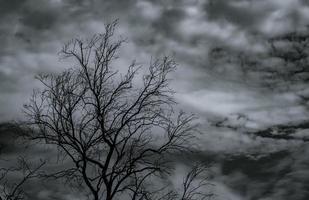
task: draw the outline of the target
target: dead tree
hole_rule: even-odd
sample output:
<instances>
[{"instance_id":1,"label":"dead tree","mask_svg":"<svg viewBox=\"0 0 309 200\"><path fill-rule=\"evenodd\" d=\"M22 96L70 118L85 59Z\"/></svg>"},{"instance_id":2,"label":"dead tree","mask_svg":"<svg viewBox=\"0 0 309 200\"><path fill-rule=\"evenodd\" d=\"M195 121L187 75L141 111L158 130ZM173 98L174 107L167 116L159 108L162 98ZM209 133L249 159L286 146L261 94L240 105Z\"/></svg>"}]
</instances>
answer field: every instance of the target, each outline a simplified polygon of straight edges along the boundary
<instances>
[{"instance_id":1,"label":"dead tree","mask_svg":"<svg viewBox=\"0 0 309 200\"><path fill-rule=\"evenodd\" d=\"M111 200L125 197L133 200L150 198L155 190L147 187L151 181L160 177L162 178L172 170L167 157L172 154L187 151L191 140L194 136L195 127L191 124L195 117L182 112L178 114L174 111L175 101L172 96L173 92L168 86L169 81L168 74L175 70L176 64L171 58L165 57L161 60L156 60L151 62L147 73L141 77L141 83L137 81L137 74L142 68L133 62L128 68L127 73L121 73L115 69L114 60L118 57L117 52L124 40L115 40L114 34L116 23L110 23L105 28L105 33L96 35L88 40L74 39L65 45L61 52L61 56L66 59L71 58L75 63L76 67L67 70L57 75L41 75L36 78L45 86L43 90L34 92L29 104L25 105L25 111L29 119L29 124L34 128L32 139L40 140L57 147L60 154L69 159L74 163L72 168L54 174L55 178L65 176L71 180L75 178L82 181L90 193L92 199L97 200L102 199Z\"/></svg>"}]
</instances>

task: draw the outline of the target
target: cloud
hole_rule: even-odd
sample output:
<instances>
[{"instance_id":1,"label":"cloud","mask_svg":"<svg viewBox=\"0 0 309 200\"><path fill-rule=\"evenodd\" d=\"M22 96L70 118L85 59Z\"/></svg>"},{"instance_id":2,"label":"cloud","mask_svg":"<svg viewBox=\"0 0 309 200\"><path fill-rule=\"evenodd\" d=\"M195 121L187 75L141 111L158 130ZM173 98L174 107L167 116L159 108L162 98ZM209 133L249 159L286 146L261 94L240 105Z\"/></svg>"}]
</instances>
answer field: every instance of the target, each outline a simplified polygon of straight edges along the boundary
<instances>
[{"instance_id":1,"label":"cloud","mask_svg":"<svg viewBox=\"0 0 309 200\"><path fill-rule=\"evenodd\" d=\"M256 34L269 32L267 27L272 27L278 18L276 13L281 13L279 18L282 23L288 22L285 18L289 18L290 14L299 10L304 10L303 3L290 1L283 3L279 1L271 2L266 0L260 1L182 1L168 2L138 1L134 0L126 1L75 1L71 0L48 1L25 0L21 2L13 1L2 3L5 10L0 25L1 32L7 34L2 34L3 47L0 54L1 76L1 88L12 93L19 93L20 86L31 85L31 77L41 71L56 71L61 68L56 55L64 41L79 35L83 36L102 31L103 21L120 18L119 32L128 37L131 43L127 48L135 51L125 50L126 55L123 59L123 63L135 58L145 63L152 55L173 54L179 63L180 72L190 75L178 80L181 85L189 88L175 88L184 91L194 86L196 90L200 90L212 81L212 85L222 85L221 79L209 78L209 63L207 64L209 49L219 44L223 44L228 47L242 49L252 49L255 44L257 49L263 49L261 36L257 38ZM230 106L226 103L220 106L223 113L224 108L232 109L243 106L234 102ZM28 81L13 81L23 76L28 77ZM4 72L16 65L10 74ZM12 27L7 22L10 18L12 22ZM14 60L16 56L20 63ZM192 103L196 101L191 97ZM179 72L177 76L182 76Z\"/></svg>"}]
</instances>

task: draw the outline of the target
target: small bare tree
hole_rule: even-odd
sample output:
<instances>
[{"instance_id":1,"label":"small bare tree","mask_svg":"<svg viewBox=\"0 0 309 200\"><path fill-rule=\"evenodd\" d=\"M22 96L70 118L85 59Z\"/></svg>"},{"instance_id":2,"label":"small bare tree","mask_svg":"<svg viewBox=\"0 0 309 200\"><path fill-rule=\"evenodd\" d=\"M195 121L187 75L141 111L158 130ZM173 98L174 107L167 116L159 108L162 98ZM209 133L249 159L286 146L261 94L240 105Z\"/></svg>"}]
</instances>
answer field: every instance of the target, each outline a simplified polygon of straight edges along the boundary
<instances>
[{"instance_id":1,"label":"small bare tree","mask_svg":"<svg viewBox=\"0 0 309 200\"><path fill-rule=\"evenodd\" d=\"M180 199L178 195L175 197L182 200L202 200L209 199L214 195L211 193L205 192L205 186L208 186L209 184L206 178L205 172L207 171L207 166L206 166L202 164L195 164L192 168L186 175L183 179L182 186L180 190L181 192Z\"/></svg>"},{"instance_id":2,"label":"small bare tree","mask_svg":"<svg viewBox=\"0 0 309 200\"><path fill-rule=\"evenodd\" d=\"M26 149L26 145L22 145L26 142L20 143L19 139L22 135L24 130L18 124L14 123L6 123L0 125L1 132L6 134L7 138L2 141L0 145L0 200L20 200L29 199L29 191L27 191L26 186L31 181L34 179L39 178L42 169L45 164L45 160L40 159L39 161L32 161L25 155L21 151ZM12 155L9 149L13 149L18 151L18 153Z\"/></svg>"},{"instance_id":3,"label":"small bare tree","mask_svg":"<svg viewBox=\"0 0 309 200\"><path fill-rule=\"evenodd\" d=\"M194 137L195 126L191 124L195 117L184 113L176 114L173 109L175 102L172 96L173 92L168 86L169 81L168 74L175 70L176 65L174 61L168 57L151 62L148 73L142 76L142 83L135 82L137 73L141 68L134 63L129 66L126 73L122 74L113 68L113 62L117 57L117 52L124 40L114 40L114 34L116 23L110 23L105 28L105 33L93 36L90 40L74 39L64 46L61 52L62 58L72 58L76 63L77 67L67 70L57 75L41 75L36 78L45 86L43 90L34 92L29 104L25 105L25 111L35 132L32 138L42 140L49 144L55 145L63 156L70 159L74 164L72 168L56 173L54 177L66 176L70 179L75 178L82 181L89 190L93 200L105 199L109 200L121 198L135 199L166 198L173 199L175 195L164 195L160 197L152 194L157 189L147 187L155 178L162 177L170 172L171 166L168 161L168 155L188 150L189 141ZM181 199L192 199L183 194Z\"/></svg>"},{"instance_id":4,"label":"small bare tree","mask_svg":"<svg viewBox=\"0 0 309 200\"><path fill-rule=\"evenodd\" d=\"M19 156L17 166L13 167L4 167L0 168L0 187L1 185L0 194L0 200L22 200L27 199L27 194L24 189L24 185L32 179L40 177L39 176L39 171L43 166L46 163L42 161L41 160L40 164L34 167L24 158L20 157ZM5 159L1 164L2 164L7 161ZM14 176L18 176L14 178L13 179Z\"/></svg>"}]
</instances>

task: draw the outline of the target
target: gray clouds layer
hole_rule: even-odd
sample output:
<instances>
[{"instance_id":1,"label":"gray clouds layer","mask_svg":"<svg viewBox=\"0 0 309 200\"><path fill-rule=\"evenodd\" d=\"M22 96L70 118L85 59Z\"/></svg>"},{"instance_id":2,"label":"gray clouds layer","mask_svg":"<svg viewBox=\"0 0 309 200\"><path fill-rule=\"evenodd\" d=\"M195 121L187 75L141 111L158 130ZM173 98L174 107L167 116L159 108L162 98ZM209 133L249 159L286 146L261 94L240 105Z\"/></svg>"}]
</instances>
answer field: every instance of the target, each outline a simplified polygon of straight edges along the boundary
<instances>
[{"instance_id":1,"label":"gray clouds layer","mask_svg":"<svg viewBox=\"0 0 309 200\"><path fill-rule=\"evenodd\" d=\"M265 50L265 39L273 35L300 29L304 26L309 16L307 13L308 9L304 1L272 1L268 0L256 1L242 1L238 0L228 1L149 1L145 0L115 1L82 1L56 0L48 1L24 0L22 1L1 1L0 39L2 46L0 52L1 102L1 110L8 115L1 120L13 118L18 111L17 107L21 105L21 99L26 96L34 86L33 76L40 72L52 72L63 68L65 64L58 61L57 53L64 42L73 37L90 35L102 31L102 25L106 22L120 18L119 33L128 38L129 42L123 50L121 58L125 64L135 58L141 62L147 63L151 56L161 56L165 53L174 55L179 65L179 69L176 75L178 90L189 105L200 107L203 103L202 109L217 114L224 115L251 109L272 106L271 102L276 96L266 93L264 99L255 98L262 95L259 88L251 88L245 83L236 80L241 79L239 70L225 63L224 74L221 70L217 78L211 73L213 64L209 63L209 50L222 45L226 48L256 52ZM293 96L282 102L283 106L293 104ZM246 96L243 100L241 95L233 96L236 93L241 93ZM280 107L273 112L281 112ZM289 115L289 111L282 111ZM204 98L196 98L197 95Z\"/></svg>"}]
</instances>

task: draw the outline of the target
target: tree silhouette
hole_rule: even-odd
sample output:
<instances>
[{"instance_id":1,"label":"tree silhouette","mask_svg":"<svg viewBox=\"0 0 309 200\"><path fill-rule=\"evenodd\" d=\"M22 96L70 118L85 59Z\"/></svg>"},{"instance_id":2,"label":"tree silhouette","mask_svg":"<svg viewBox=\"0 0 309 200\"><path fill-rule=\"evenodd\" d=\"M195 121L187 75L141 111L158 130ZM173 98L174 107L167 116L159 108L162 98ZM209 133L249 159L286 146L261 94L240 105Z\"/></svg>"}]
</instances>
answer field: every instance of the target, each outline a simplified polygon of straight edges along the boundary
<instances>
[{"instance_id":1,"label":"tree silhouette","mask_svg":"<svg viewBox=\"0 0 309 200\"><path fill-rule=\"evenodd\" d=\"M127 72L123 74L116 70L113 61L118 58L118 51L124 40L115 40L114 34L116 22L105 26L105 33L96 35L87 40L73 39L62 48L61 55L64 59L72 58L76 66L59 74L40 75L36 78L43 84L44 89L34 92L29 104L25 105L25 111L29 119L29 123L33 129L32 139L39 140L57 147L59 154L73 162L73 166L51 175L56 178L63 177L80 182L88 188L91 198L95 200L104 199L108 200L117 199L198 199L204 199L210 195L200 190L205 186L206 177L200 177L203 167L194 166L184 181L183 194L178 194L172 189L168 190L155 182L159 179L163 180L171 172L172 166L169 161L169 156L173 154L188 151L194 137L196 126L192 125L195 118L193 115L187 115L183 112L176 112L174 108L176 103L172 96L173 92L168 86L169 82L168 74L176 69L176 65L172 58L166 57L151 62L147 73L141 77L141 84L138 80L137 74L142 68L134 62L129 66Z\"/></svg>"}]
</instances>

